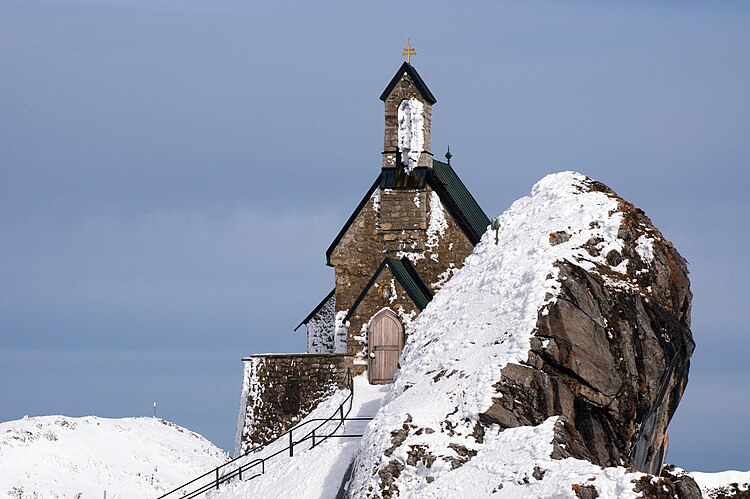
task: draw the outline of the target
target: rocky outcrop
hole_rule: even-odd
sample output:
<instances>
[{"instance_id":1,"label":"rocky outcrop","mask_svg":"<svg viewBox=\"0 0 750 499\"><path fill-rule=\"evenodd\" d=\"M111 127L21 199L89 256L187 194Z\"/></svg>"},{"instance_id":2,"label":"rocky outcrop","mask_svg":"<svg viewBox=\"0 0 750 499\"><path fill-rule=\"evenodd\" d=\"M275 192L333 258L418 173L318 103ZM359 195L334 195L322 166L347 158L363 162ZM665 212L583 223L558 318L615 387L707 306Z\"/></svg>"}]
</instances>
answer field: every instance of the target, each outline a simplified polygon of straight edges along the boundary
<instances>
[{"instance_id":1,"label":"rocky outcrop","mask_svg":"<svg viewBox=\"0 0 750 499\"><path fill-rule=\"evenodd\" d=\"M347 490L350 497L455 497L458 490L466 497L578 497L690 497L690 490L658 475L666 448L666 428L684 392L694 345L690 329L691 296L685 261L642 212L603 185L571 171L547 176L493 223L493 233L486 234L462 267L412 323L398 373L390 391L362 442Z\"/></svg>"},{"instance_id":2,"label":"rocky outcrop","mask_svg":"<svg viewBox=\"0 0 750 499\"><path fill-rule=\"evenodd\" d=\"M623 220L617 236L624 244L619 251L611 250L605 257L609 265L597 264L588 270L568 262L558 262L560 291L555 302L540 310L527 361L523 365L509 364L502 371L502 378L495 386L498 392L493 404L481 417L483 422L496 423L506 428L524 425L536 425L553 415L563 416L566 434L562 441L567 449L560 457L577 457L604 466L624 465L644 472L658 475L665 452L666 428L680 400L688 379L689 360L695 346L689 329L691 301L686 262L652 224L642 211L618 197L602 184L592 182L592 187L618 200ZM550 245L561 239L558 232L550 234ZM593 242L587 249L595 257L598 250ZM619 266L624 272L612 271Z\"/></svg>"}]
</instances>

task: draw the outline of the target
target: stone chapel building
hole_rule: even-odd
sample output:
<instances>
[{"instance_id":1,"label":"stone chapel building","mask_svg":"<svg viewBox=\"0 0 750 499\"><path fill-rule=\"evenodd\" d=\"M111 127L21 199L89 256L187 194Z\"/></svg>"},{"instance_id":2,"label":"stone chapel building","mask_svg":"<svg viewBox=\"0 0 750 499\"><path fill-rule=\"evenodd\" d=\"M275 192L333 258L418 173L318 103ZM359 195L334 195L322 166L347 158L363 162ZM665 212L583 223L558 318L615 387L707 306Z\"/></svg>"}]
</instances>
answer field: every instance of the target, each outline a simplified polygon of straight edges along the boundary
<instances>
[{"instance_id":1,"label":"stone chapel building","mask_svg":"<svg viewBox=\"0 0 750 499\"><path fill-rule=\"evenodd\" d=\"M306 354L255 355L244 359L245 371L237 432L236 452L241 453L256 444L265 443L300 420L337 386L341 386L348 368L357 374L367 371L370 383L390 383L395 375L410 323L463 263L491 222L453 169L448 152L445 163L434 159L431 149L431 116L435 98L413 66L404 61L380 97L385 103L384 145L380 171L374 171L376 178L326 252L327 264L335 269L335 286L297 327L306 326L308 349Z\"/></svg>"}]
</instances>

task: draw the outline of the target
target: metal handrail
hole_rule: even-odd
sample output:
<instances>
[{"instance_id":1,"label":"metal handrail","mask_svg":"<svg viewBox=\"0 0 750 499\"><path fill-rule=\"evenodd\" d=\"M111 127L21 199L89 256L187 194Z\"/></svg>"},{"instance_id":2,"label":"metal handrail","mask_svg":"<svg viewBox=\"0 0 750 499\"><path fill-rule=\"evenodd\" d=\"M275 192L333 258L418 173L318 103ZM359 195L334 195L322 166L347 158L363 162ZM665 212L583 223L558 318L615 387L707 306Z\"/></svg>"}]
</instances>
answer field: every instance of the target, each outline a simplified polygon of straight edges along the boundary
<instances>
[{"instance_id":1,"label":"metal handrail","mask_svg":"<svg viewBox=\"0 0 750 499\"><path fill-rule=\"evenodd\" d=\"M183 491L183 495L177 497L184 499L194 498L212 489L218 489L220 485L236 478L243 481L243 471L247 472L260 465L260 471L251 476L246 475L245 480L250 480L265 473L265 462L278 455L288 451L291 458L294 454L294 446L308 440L312 440L311 449L331 437L341 438L358 437L363 435L352 434L334 435L337 430L347 421L370 421L372 417L363 417L347 418L352 409L354 392L354 384L351 369L347 369L347 375L348 395L329 418L316 418L304 421L281 434L276 441L289 434L289 445L268 456L252 460L226 472L221 471L234 464L238 461L262 450L265 446L258 446L202 475L158 497L157 499L167 498L178 492ZM317 421L321 422L300 439L295 442L292 432ZM329 433L316 435L316 431L331 421L337 421L336 427ZM184 492L186 488L210 476L211 481L189 492ZM345 413L343 407L349 403Z\"/></svg>"}]
</instances>

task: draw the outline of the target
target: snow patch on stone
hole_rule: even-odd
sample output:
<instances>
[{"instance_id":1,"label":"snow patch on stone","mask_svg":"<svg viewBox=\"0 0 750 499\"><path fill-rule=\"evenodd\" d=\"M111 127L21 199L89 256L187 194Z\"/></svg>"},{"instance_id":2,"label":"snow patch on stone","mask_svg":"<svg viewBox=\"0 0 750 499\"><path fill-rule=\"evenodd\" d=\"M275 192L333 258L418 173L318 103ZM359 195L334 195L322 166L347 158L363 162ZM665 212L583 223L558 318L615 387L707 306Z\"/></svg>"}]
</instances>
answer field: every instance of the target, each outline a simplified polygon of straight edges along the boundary
<instances>
[{"instance_id":1,"label":"snow patch on stone","mask_svg":"<svg viewBox=\"0 0 750 499\"><path fill-rule=\"evenodd\" d=\"M428 250L432 250L438 246L440 238L443 236L448 227L448 225L440 198L438 193L434 191L430 191L429 204L430 207L426 246Z\"/></svg>"},{"instance_id":2,"label":"snow patch on stone","mask_svg":"<svg viewBox=\"0 0 750 499\"><path fill-rule=\"evenodd\" d=\"M654 258L654 254L653 239L645 235L641 235L636 241L636 251L641 258L645 263L650 264Z\"/></svg>"},{"instance_id":3,"label":"snow patch on stone","mask_svg":"<svg viewBox=\"0 0 750 499\"><path fill-rule=\"evenodd\" d=\"M398 146L401 153L402 161L406 166L405 170L408 175L417 165L420 155L424 145L424 106L422 102L417 99L411 98L401 102L398 109Z\"/></svg>"},{"instance_id":4,"label":"snow patch on stone","mask_svg":"<svg viewBox=\"0 0 750 499\"><path fill-rule=\"evenodd\" d=\"M307 334L307 353L333 353L335 349L335 332L336 328L335 319L335 292L325 303L321 308L306 324Z\"/></svg>"}]
</instances>

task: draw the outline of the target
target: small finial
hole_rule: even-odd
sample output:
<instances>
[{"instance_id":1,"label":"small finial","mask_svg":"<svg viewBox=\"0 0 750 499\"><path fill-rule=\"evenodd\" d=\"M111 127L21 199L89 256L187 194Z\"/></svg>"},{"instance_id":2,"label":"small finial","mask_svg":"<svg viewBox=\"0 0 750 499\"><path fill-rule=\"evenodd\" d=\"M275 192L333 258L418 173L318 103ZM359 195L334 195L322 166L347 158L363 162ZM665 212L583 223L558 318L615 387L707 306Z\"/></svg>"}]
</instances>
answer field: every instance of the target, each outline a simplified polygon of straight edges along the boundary
<instances>
[{"instance_id":1,"label":"small finial","mask_svg":"<svg viewBox=\"0 0 750 499\"><path fill-rule=\"evenodd\" d=\"M447 159L447 163L449 166L451 161L452 155L450 151L450 148L448 145L448 150L446 154L445 153L445 158Z\"/></svg>"},{"instance_id":2,"label":"small finial","mask_svg":"<svg viewBox=\"0 0 750 499\"><path fill-rule=\"evenodd\" d=\"M416 51L410 44L410 38L408 38L408 40L407 47L402 50L402 56L406 56L407 58L407 63L410 64L410 58L412 55L416 55Z\"/></svg>"}]
</instances>

